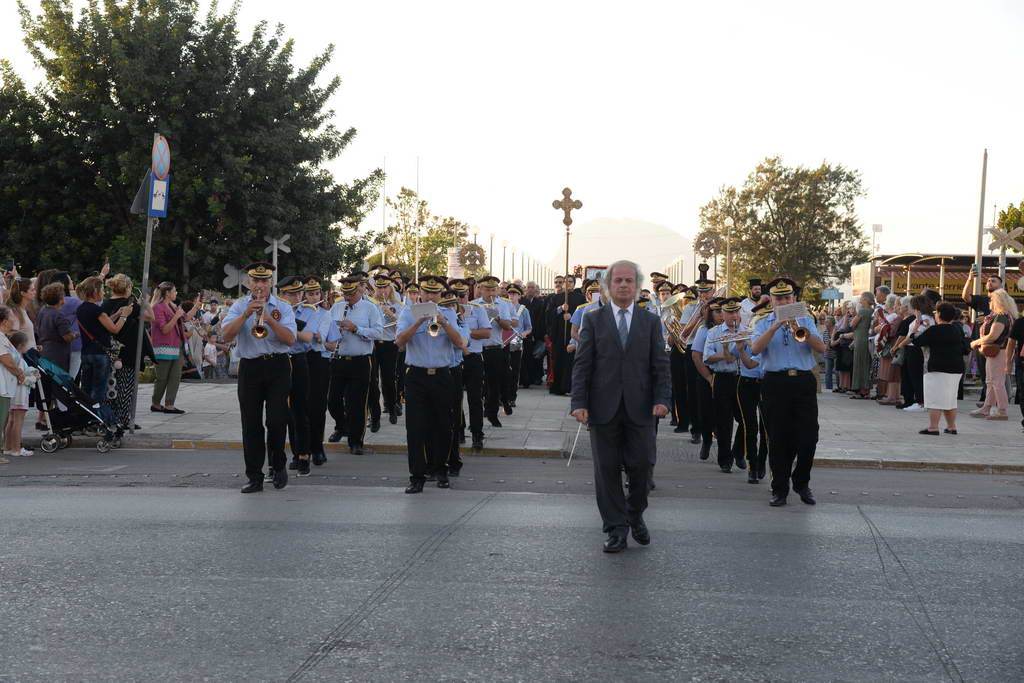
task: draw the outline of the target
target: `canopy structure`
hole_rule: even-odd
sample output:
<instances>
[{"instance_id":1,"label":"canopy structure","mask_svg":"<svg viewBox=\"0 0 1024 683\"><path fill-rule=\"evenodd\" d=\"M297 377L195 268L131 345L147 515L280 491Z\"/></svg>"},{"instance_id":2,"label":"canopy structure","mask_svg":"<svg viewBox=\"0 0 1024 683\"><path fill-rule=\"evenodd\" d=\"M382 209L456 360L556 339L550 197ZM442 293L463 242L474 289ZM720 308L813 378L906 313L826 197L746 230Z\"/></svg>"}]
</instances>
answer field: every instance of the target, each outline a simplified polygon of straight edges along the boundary
<instances>
[{"instance_id":1,"label":"canopy structure","mask_svg":"<svg viewBox=\"0 0 1024 683\"><path fill-rule=\"evenodd\" d=\"M869 262L855 266L852 273L855 284L855 293L883 284L888 285L895 294L915 294L926 288L941 292L945 299L958 299L975 259L974 255L962 254L936 254L904 253L900 254L877 254L872 256ZM1006 255L1007 269L1006 284L1008 291L1018 297L1024 296L1024 281L1020 271L1023 257L1018 255ZM985 255L982 262L983 274L998 274L999 255Z\"/></svg>"}]
</instances>

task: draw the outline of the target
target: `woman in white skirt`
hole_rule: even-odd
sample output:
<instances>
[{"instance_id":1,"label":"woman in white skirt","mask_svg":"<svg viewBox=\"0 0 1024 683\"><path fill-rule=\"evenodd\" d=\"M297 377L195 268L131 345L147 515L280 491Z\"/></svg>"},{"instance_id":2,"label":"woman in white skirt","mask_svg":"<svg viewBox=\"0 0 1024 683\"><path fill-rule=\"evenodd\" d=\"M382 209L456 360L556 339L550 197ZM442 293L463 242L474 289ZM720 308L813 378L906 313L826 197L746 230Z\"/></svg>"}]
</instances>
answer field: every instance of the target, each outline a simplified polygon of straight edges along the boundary
<instances>
[{"instance_id":1,"label":"woman in white skirt","mask_svg":"<svg viewBox=\"0 0 1024 683\"><path fill-rule=\"evenodd\" d=\"M956 307L948 303L940 303L937 308L937 324L930 327L920 334L912 343L926 351L927 360L924 378L924 405L929 415L929 427L920 431L921 435L939 435L940 415L945 417L946 426L944 430L946 434L957 434L956 420L958 403L957 396L960 379L964 372L964 356L969 349L969 341L965 336L961 325L955 324L959 315Z\"/></svg>"}]
</instances>

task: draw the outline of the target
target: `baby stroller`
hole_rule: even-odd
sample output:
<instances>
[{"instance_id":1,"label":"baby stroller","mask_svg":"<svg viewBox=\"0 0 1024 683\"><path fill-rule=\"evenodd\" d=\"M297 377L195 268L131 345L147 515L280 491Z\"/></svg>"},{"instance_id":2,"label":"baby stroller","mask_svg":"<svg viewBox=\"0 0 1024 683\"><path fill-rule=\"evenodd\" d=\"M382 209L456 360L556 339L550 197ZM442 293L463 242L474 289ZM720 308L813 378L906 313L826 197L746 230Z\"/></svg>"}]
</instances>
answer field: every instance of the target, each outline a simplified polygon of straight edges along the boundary
<instances>
[{"instance_id":1,"label":"baby stroller","mask_svg":"<svg viewBox=\"0 0 1024 683\"><path fill-rule=\"evenodd\" d=\"M119 425L106 423L101 416L99 406L93 403L92 399L77 387L72 377L58 365L40 355L34 348L25 354L25 360L32 367L37 368L44 381L37 384L41 409L46 415L49 431L42 437L40 447L46 454L71 446L73 434L94 430L100 437L96 444L96 450L102 453L122 446L123 429Z\"/></svg>"}]
</instances>

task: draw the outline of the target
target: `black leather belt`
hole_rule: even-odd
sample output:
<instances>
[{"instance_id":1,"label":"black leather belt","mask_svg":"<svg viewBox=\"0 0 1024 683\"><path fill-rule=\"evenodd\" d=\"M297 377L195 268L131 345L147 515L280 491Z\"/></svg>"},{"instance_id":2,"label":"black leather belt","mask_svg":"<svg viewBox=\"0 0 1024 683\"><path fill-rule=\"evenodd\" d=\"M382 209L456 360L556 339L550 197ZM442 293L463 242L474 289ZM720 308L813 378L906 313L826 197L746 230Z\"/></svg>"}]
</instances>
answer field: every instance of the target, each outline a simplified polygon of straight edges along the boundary
<instances>
[{"instance_id":1,"label":"black leather belt","mask_svg":"<svg viewBox=\"0 0 1024 683\"><path fill-rule=\"evenodd\" d=\"M356 359L360 359L369 358L369 354L363 354L365 355L349 356L337 356L336 359L340 360L351 361Z\"/></svg>"},{"instance_id":2,"label":"black leather belt","mask_svg":"<svg viewBox=\"0 0 1024 683\"><path fill-rule=\"evenodd\" d=\"M767 371L765 375L770 375L778 377L792 377L809 375L813 375L812 371L807 370L787 369L789 370L775 371Z\"/></svg>"},{"instance_id":3,"label":"black leather belt","mask_svg":"<svg viewBox=\"0 0 1024 683\"><path fill-rule=\"evenodd\" d=\"M449 367L435 368L424 368L416 366L407 366L407 372L414 374L421 374L430 376L440 374L449 374Z\"/></svg>"},{"instance_id":4,"label":"black leather belt","mask_svg":"<svg viewBox=\"0 0 1024 683\"><path fill-rule=\"evenodd\" d=\"M286 353L273 353L269 354L264 354L251 358L243 358L239 360L246 361L261 361L279 359L286 358L290 355Z\"/></svg>"}]
</instances>

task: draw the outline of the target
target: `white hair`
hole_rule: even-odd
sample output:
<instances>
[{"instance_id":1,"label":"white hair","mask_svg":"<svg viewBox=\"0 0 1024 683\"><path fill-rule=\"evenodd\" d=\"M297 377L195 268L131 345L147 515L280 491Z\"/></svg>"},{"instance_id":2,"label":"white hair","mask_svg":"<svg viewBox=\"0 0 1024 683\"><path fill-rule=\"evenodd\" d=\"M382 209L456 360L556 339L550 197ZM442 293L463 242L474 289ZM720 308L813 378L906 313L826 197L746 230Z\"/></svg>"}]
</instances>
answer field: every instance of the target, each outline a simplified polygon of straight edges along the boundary
<instances>
[{"instance_id":1,"label":"white hair","mask_svg":"<svg viewBox=\"0 0 1024 683\"><path fill-rule=\"evenodd\" d=\"M613 270L617 267L625 267L632 268L635 274L636 283L638 290L641 288L644 278L638 264L629 260L617 260L607 267L604 273L603 281L603 285L606 290L610 291L612 274Z\"/></svg>"}]
</instances>

